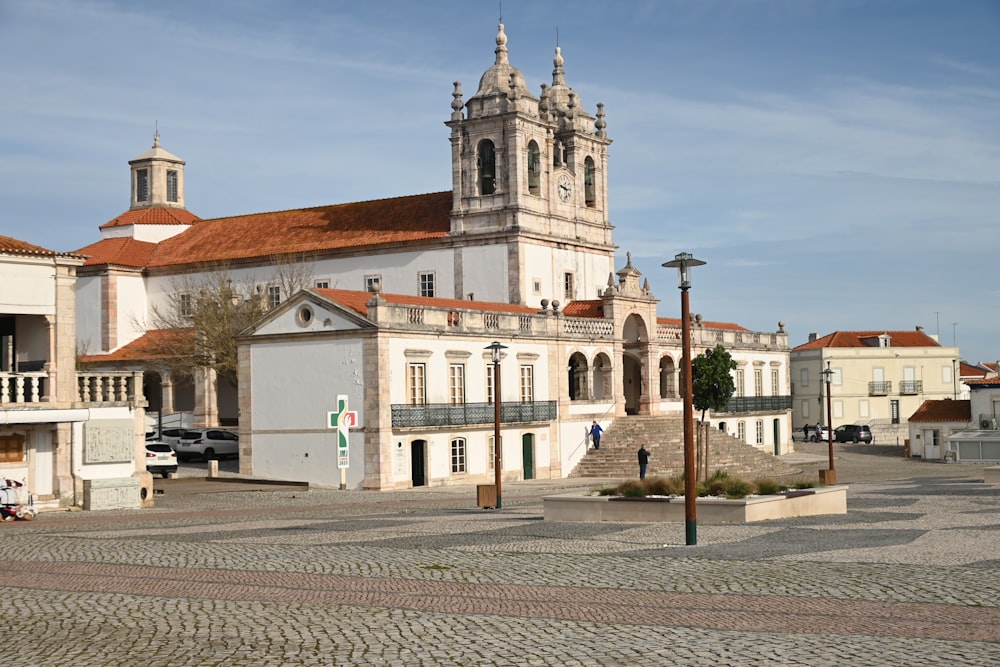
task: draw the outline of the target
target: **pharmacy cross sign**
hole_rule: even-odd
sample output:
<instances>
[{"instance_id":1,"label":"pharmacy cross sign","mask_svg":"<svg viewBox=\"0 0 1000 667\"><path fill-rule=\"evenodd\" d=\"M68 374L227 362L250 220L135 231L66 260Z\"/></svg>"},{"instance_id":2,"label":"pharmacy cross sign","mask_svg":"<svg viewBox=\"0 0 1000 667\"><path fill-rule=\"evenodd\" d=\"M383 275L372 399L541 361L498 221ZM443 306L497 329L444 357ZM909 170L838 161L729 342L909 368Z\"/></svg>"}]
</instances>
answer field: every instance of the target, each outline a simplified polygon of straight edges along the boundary
<instances>
[{"instance_id":1,"label":"pharmacy cross sign","mask_svg":"<svg viewBox=\"0 0 1000 667\"><path fill-rule=\"evenodd\" d=\"M348 395L337 395L337 410L333 412L328 412L327 426L331 429L338 429L338 468L345 469L349 467L348 440L349 428L357 426L358 420L357 411L348 411Z\"/></svg>"}]
</instances>

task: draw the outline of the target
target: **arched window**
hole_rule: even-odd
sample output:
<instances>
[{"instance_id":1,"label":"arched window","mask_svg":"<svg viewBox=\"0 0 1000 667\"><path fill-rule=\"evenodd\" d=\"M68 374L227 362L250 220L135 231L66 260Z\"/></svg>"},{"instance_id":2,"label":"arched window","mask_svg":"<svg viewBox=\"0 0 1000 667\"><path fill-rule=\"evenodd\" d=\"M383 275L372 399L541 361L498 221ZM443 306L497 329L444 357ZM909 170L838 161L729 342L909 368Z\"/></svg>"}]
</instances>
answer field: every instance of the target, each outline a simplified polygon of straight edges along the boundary
<instances>
[{"instance_id":1,"label":"arched window","mask_svg":"<svg viewBox=\"0 0 1000 667\"><path fill-rule=\"evenodd\" d=\"M490 195L495 193L496 189L496 163L495 150L493 142L489 140L484 140L480 142L477 154L477 159L479 190L481 195Z\"/></svg>"},{"instance_id":2,"label":"arched window","mask_svg":"<svg viewBox=\"0 0 1000 667\"><path fill-rule=\"evenodd\" d=\"M585 160L585 200L586 206L592 208L596 206L595 166L593 159L588 156Z\"/></svg>"},{"instance_id":3,"label":"arched window","mask_svg":"<svg viewBox=\"0 0 1000 667\"><path fill-rule=\"evenodd\" d=\"M538 195L540 191L540 152L536 141L530 141L528 147L527 165L528 169L528 192L533 195Z\"/></svg>"}]
</instances>

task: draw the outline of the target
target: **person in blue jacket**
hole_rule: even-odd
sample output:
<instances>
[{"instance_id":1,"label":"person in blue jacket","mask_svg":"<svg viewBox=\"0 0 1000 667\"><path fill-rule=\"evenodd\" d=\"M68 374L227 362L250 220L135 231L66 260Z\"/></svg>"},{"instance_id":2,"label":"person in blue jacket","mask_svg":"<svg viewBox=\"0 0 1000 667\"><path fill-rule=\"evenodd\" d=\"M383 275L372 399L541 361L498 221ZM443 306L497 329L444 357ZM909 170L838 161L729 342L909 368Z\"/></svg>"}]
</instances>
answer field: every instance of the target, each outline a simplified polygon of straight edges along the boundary
<instances>
[{"instance_id":1,"label":"person in blue jacket","mask_svg":"<svg viewBox=\"0 0 1000 667\"><path fill-rule=\"evenodd\" d=\"M595 421L593 421L592 426L589 432L592 438L595 450L600 450L600 441L603 430L599 424Z\"/></svg>"}]
</instances>

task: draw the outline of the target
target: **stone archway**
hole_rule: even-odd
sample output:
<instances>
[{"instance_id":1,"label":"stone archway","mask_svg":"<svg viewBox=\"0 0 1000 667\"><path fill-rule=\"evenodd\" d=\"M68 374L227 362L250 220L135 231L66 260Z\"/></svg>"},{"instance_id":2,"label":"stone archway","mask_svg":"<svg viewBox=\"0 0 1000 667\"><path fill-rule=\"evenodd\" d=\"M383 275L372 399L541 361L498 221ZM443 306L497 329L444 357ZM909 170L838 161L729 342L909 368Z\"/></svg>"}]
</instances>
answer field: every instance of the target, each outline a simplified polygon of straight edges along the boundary
<instances>
[{"instance_id":1,"label":"stone archway","mask_svg":"<svg viewBox=\"0 0 1000 667\"><path fill-rule=\"evenodd\" d=\"M611 361L607 354L600 353L595 356L593 363L592 380L593 399L599 401L604 401L613 400L614 396L612 388L612 366Z\"/></svg>"},{"instance_id":2,"label":"stone archway","mask_svg":"<svg viewBox=\"0 0 1000 667\"><path fill-rule=\"evenodd\" d=\"M569 382L569 400L590 400L592 397L589 381L589 371L587 357L578 351L570 357L568 366Z\"/></svg>"},{"instance_id":3,"label":"stone archway","mask_svg":"<svg viewBox=\"0 0 1000 667\"><path fill-rule=\"evenodd\" d=\"M672 357L665 355L660 359L659 366L659 397L662 399L675 399L679 397L679 393L677 390L677 368Z\"/></svg>"},{"instance_id":4,"label":"stone archway","mask_svg":"<svg viewBox=\"0 0 1000 667\"><path fill-rule=\"evenodd\" d=\"M640 400L643 394L642 379L642 365L641 360L628 353L624 353L622 362L623 390L625 401L625 412L629 415L635 415L640 413Z\"/></svg>"},{"instance_id":5,"label":"stone archway","mask_svg":"<svg viewBox=\"0 0 1000 667\"><path fill-rule=\"evenodd\" d=\"M648 358L650 339L645 320L639 315L634 313L625 318L622 328L622 344L623 348L622 371L623 393L625 397L625 414L636 415L648 409L650 396Z\"/></svg>"}]
</instances>

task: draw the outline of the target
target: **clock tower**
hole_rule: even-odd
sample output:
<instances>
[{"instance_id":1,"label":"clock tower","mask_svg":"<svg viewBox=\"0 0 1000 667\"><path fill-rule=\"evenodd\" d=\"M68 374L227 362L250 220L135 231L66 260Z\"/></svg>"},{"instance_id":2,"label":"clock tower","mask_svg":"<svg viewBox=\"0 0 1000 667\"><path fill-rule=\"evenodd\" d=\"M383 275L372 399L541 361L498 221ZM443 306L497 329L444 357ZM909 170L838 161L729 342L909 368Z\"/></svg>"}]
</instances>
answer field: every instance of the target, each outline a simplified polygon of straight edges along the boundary
<instances>
[{"instance_id":1,"label":"clock tower","mask_svg":"<svg viewBox=\"0 0 1000 667\"><path fill-rule=\"evenodd\" d=\"M586 112L577 93L565 83L564 58L557 46L551 85L542 84L538 98L528 91L523 74L509 62L505 27L501 23L496 38L495 63L482 74L477 91L465 102L460 81L454 84L451 119L445 124L451 129L453 184L451 235L462 241L456 273L457 296L479 293L469 287L479 284L472 272L500 263L508 279L504 295L487 288L485 298L537 306L543 300L597 299L613 269L614 251L608 217L607 166L609 141L602 103L597 105L595 116ZM498 257L498 246L504 249L503 257Z\"/></svg>"}]
</instances>

